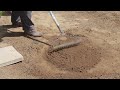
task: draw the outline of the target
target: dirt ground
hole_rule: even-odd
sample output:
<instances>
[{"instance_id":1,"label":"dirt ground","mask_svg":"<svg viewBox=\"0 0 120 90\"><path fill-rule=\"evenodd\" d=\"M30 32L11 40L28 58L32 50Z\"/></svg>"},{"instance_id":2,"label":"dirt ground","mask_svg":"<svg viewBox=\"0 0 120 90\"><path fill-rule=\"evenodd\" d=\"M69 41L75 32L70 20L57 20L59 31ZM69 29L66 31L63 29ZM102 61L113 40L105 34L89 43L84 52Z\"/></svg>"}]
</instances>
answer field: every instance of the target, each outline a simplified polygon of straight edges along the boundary
<instances>
[{"instance_id":1,"label":"dirt ground","mask_svg":"<svg viewBox=\"0 0 120 90\"><path fill-rule=\"evenodd\" d=\"M58 79L115 79L120 78L120 23L120 12L118 11L58 11L54 12L59 22L62 29L67 33L69 33L73 35L79 36L81 43L77 46L69 48L64 49L56 52L51 53L47 52L49 51L49 46L44 43L45 42L52 44L60 43L55 40L58 36L59 32L57 28L47 11L35 11L34 10L32 19L35 24L36 29L41 32L45 34L43 37L36 38L42 42L38 42L24 36L21 26L20 28L12 28L8 25L11 25L10 18L10 16L2 16L0 19L0 47L4 46L5 44L12 45L14 46L17 51L23 55L24 59L24 61L8 66L0 68L0 78L3 79Z\"/></svg>"}]
</instances>

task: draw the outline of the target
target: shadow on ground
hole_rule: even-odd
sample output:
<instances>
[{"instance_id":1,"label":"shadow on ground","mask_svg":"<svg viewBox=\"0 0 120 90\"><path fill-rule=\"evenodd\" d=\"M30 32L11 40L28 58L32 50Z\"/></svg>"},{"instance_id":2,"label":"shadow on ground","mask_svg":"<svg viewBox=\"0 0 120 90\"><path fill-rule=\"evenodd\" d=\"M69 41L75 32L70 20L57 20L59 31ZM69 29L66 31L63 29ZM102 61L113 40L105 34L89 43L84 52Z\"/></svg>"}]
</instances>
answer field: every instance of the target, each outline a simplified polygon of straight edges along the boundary
<instances>
[{"instance_id":1,"label":"shadow on ground","mask_svg":"<svg viewBox=\"0 0 120 90\"><path fill-rule=\"evenodd\" d=\"M2 38L7 37L17 37L24 36L24 33L22 32L13 32L8 29L13 28L12 25L3 25L1 26L0 27L0 42L3 41Z\"/></svg>"},{"instance_id":2,"label":"shadow on ground","mask_svg":"<svg viewBox=\"0 0 120 90\"><path fill-rule=\"evenodd\" d=\"M15 32L8 30L14 28L12 25L3 25L1 26L0 27L0 42L2 42L4 37L18 37L23 36L37 42L39 42L50 46L50 44L48 44L48 43L41 40L38 40L33 37L31 37L27 35L24 34L24 32Z\"/></svg>"}]
</instances>

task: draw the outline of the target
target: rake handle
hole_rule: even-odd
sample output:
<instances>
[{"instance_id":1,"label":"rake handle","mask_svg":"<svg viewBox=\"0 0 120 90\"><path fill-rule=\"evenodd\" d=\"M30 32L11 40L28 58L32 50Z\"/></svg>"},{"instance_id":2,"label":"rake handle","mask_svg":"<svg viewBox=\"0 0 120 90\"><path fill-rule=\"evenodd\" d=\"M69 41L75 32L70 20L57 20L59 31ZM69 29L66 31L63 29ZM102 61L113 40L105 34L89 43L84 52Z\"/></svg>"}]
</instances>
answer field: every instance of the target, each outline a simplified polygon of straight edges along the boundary
<instances>
[{"instance_id":1,"label":"rake handle","mask_svg":"<svg viewBox=\"0 0 120 90\"><path fill-rule=\"evenodd\" d=\"M50 13L50 14L57 27L62 35L64 35L64 31L61 29L59 24L55 16L51 10Z\"/></svg>"}]
</instances>

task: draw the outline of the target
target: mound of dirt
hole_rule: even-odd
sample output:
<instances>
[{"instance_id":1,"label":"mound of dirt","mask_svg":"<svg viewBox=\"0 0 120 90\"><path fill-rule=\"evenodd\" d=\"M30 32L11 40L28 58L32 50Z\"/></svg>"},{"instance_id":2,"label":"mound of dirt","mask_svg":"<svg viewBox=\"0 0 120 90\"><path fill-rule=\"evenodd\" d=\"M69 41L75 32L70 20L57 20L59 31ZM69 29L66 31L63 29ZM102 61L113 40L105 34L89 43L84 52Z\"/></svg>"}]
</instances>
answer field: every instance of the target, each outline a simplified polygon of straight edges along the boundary
<instances>
[{"instance_id":1,"label":"mound of dirt","mask_svg":"<svg viewBox=\"0 0 120 90\"><path fill-rule=\"evenodd\" d=\"M93 43L91 42L85 37L80 37L81 41L82 40L80 44L78 46L67 48L54 52L50 53L49 50L48 48L48 50L45 55L46 55L46 60L54 65L58 68L62 70L65 70L75 72L82 72L94 67L100 60L101 55L100 50L100 48L95 46L96 45L91 44ZM50 42L53 41L54 41L54 43L52 42L54 45L58 45L64 42L67 42L63 40L58 39L60 38L59 37L55 37L53 38L52 38ZM73 40L75 39L70 37L69 39L67 36L67 40L69 43L72 39Z\"/></svg>"}]
</instances>

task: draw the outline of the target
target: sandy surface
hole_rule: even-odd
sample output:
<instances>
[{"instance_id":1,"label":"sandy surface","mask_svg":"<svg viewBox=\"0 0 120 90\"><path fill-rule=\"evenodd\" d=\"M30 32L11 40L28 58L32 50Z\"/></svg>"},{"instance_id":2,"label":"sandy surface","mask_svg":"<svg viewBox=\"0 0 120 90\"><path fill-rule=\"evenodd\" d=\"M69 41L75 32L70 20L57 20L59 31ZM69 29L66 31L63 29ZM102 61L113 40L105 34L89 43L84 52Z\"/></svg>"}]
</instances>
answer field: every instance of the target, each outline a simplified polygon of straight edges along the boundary
<instances>
[{"instance_id":1,"label":"sandy surface","mask_svg":"<svg viewBox=\"0 0 120 90\"><path fill-rule=\"evenodd\" d=\"M101 78L120 78L120 23L120 12L118 11L114 11L110 12L106 11L97 11L85 12L81 11L75 12L76 11L70 12L65 11L63 12L55 12L55 14L57 18L60 23L61 27L65 32L70 33L74 35L78 35L82 41L81 42L78 46L65 49L58 51L59 52L48 53L49 46L43 43L44 42L51 43L49 44L54 44L58 43L54 40L53 36L57 37L59 33L58 29L57 28L52 20L50 16L47 11L43 12L33 12L33 16L32 19L36 26L36 29L41 32L45 33L45 37L36 38L42 41L38 42L23 36L24 35L21 27L19 28L12 28L8 26L11 24L9 16L3 16L0 20L0 47L6 46L9 45L13 45L18 52L22 54L25 60L22 62L14 64L9 66L3 67L0 68L0 78L11 79L17 78L18 79L49 79L53 78L58 79L64 79L68 78L73 79L81 79L88 78L88 79L92 78L96 79ZM66 38L62 38L63 41Z\"/></svg>"}]
</instances>

